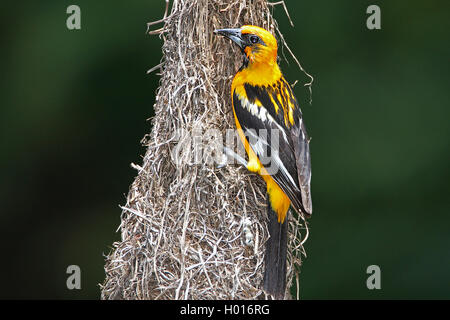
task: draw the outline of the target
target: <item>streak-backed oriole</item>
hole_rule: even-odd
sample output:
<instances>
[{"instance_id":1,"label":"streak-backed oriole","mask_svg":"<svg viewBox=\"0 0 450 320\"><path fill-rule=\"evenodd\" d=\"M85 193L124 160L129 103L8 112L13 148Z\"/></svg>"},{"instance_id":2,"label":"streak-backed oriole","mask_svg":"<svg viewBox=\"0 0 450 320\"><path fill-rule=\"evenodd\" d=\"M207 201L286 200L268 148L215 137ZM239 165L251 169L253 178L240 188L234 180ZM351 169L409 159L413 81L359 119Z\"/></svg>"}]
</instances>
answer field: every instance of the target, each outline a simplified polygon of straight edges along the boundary
<instances>
[{"instance_id":1,"label":"streak-backed oriole","mask_svg":"<svg viewBox=\"0 0 450 320\"><path fill-rule=\"evenodd\" d=\"M265 263L263 286L265 291L277 299L281 299L285 296L286 285L287 217L290 206L298 212L308 215L312 214L312 205L310 189L311 172L309 140L298 103L291 87L285 79L277 63L277 42L274 36L266 30L255 26L246 25L237 29L221 29L213 31L230 39L239 46L243 54L244 62L232 81L231 92L234 116L237 130L248 156L247 169L260 175L267 184L268 204L268 226L270 237L266 244ZM254 140L255 131L266 130L267 134L259 134ZM260 159L270 159L270 171L265 161ZM274 140L273 131L278 134Z\"/></svg>"}]
</instances>

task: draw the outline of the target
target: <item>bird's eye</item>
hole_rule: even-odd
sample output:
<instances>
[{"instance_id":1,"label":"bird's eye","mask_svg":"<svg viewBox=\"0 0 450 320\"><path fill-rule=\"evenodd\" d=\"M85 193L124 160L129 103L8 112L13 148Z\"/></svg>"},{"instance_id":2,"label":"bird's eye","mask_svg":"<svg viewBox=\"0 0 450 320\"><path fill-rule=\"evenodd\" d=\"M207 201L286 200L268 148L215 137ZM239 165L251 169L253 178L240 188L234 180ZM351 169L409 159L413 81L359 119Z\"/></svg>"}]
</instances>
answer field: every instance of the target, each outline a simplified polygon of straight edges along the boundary
<instances>
[{"instance_id":1,"label":"bird's eye","mask_svg":"<svg viewBox=\"0 0 450 320\"><path fill-rule=\"evenodd\" d=\"M253 35L251 36L250 37L250 41L253 45L254 44L258 43L259 39L257 36Z\"/></svg>"}]
</instances>

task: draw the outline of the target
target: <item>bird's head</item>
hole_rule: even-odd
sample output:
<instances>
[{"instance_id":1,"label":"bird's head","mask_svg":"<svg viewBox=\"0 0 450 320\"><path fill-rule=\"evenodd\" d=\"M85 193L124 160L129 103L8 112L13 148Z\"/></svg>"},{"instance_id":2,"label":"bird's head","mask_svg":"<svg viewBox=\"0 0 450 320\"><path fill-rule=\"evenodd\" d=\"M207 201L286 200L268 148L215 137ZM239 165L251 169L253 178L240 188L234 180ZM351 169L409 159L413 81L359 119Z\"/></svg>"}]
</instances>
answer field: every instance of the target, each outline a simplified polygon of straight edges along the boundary
<instances>
[{"instance_id":1,"label":"bird's head","mask_svg":"<svg viewBox=\"0 0 450 320\"><path fill-rule=\"evenodd\" d=\"M216 34L222 35L230 39L239 46L247 60L251 64L257 64L261 63L268 64L276 64L277 54L277 42L274 36L268 31L260 27L249 25L245 25L240 28L234 29L222 29L214 30L215 35Z\"/></svg>"}]
</instances>

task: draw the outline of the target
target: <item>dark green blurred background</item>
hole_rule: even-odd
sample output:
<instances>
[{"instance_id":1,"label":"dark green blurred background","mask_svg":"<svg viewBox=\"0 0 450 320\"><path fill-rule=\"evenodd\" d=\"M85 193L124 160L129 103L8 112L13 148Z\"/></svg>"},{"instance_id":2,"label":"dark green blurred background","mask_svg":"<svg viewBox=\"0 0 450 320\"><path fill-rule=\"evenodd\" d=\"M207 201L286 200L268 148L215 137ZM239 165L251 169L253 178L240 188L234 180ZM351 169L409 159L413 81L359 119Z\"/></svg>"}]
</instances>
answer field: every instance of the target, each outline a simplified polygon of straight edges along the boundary
<instances>
[{"instance_id":1,"label":"dark green blurred background","mask_svg":"<svg viewBox=\"0 0 450 320\"><path fill-rule=\"evenodd\" d=\"M386 298L450 298L450 169L449 32L448 1L291 1L287 1L295 28L289 25L280 6L274 11L287 41L308 72L314 75L313 104L308 106L308 92L299 84L295 87L312 138L314 215L310 221L310 238L306 245L308 256L302 268L301 295L305 299ZM160 62L162 41L157 37L145 36L146 22L159 19L165 10L163 1L79 1L24 1L1 5L0 22L1 48L0 171L0 231L1 241L0 298L99 298L98 284L104 280L103 257L119 237L120 208L135 174L129 163L140 163L145 150L138 141L149 131L155 92L159 79L156 74L146 75L146 70ZM72 32L66 28L66 7L74 3L81 7L82 30ZM369 31L366 27L366 9L371 3L381 6L382 30ZM66 289L66 267L73 264L81 266L82 290ZM366 268L373 263L381 267L381 290L368 290ZM281 65L290 82L307 80L290 59Z\"/></svg>"}]
</instances>

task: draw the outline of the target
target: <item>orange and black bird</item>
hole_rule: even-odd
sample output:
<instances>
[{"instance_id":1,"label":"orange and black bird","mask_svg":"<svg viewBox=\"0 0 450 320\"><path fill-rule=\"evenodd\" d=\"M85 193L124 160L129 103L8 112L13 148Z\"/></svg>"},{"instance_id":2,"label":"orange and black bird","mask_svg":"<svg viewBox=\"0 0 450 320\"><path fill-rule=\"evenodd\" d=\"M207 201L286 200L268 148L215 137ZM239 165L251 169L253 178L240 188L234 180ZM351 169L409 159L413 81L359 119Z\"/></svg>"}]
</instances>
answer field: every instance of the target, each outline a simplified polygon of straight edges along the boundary
<instances>
[{"instance_id":1,"label":"orange and black bird","mask_svg":"<svg viewBox=\"0 0 450 320\"><path fill-rule=\"evenodd\" d=\"M239 46L243 55L243 64L232 81L231 92L233 112L238 133L248 156L248 162L244 163L249 171L257 173L263 178L267 185L269 239L266 244L265 263L263 285L264 291L277 299L283 299L286 291L287 217L290 207L300 214L307 216L312 214L312 204L310 188L311 176L311 166L309 146L309 140L298 103L291 87L285 79L277 62L277 42L274 36L266 30L257 26L245 25L240 28L215 30L214 33L227 37Z\"/></svg>"}]
</instances>

